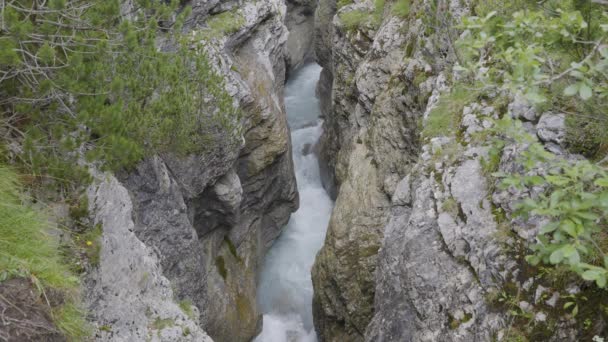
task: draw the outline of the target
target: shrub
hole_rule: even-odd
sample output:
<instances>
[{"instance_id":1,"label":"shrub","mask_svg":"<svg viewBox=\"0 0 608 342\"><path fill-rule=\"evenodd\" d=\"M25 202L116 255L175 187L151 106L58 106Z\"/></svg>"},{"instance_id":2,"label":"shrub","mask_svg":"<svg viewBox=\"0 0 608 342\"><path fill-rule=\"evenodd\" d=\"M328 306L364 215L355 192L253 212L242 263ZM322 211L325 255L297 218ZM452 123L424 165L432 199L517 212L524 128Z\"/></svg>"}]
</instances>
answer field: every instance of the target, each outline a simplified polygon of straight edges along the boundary
<instances>
[{"instance_id":1,"label":"shrub","mask_svg":"<svg viewBox=\"0 0 608 342\"><path fill-rule=\"evenodd\" d=\"M128 19L120 15L120 0L93 0L83 9L79 2L57 0L39 3L34 11L30 0L18 0L2 11L3 26L0 59L3 81L0 85L0 109L7 128L2 137L7 143L15 141L23 145L23 153L18 157L35 175L50 174L56 179L69 180L82 176L83 172L74 166L80 155L76 150L84 152L89 161L100 161L109 169L129 168L146 156L154 153L171 152L180 155L203 152L211 147L215 140L225 137L234 137L229 143L239 143L240 113L233 106L233 99L225 91L222 78L213 70L200 44L203 37L182 34L181 27L190 10L186 9L176 18L172 17L178 2L138 2ZM222 15L211 23L215 30L232 31L239 22Z\"/></svg>"}]
</instances>

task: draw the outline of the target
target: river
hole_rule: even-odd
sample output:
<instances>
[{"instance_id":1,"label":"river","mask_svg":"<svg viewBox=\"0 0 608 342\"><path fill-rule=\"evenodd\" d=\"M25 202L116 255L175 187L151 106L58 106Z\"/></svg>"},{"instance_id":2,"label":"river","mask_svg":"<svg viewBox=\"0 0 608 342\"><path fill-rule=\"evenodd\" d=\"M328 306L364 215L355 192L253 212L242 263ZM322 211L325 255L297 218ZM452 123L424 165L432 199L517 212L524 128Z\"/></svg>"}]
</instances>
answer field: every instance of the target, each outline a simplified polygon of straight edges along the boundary
<instances>
[{"instance_id":1,"label":"river","mask_svg":"<svg viewBox=\"0 0 608 342\"><path fill-rule=\"evenodd\" d=\"M286 84L285 93L285 104L291 132L294 165L300 198L300 209L292 215L287 226L270 250L265 259L258 288L258 304L264 314L263 321L263 332L253 341L258 342L317 342L312 321L312 300L313 290L311 278L311 270L316 254L323 244L333 205L333 203L321 185L318 160L312 149L322 133L320 116L319 101L315 95L315 89L322 68L316 64L309 64L297 71Z\"/></svg>"}]
</instances>

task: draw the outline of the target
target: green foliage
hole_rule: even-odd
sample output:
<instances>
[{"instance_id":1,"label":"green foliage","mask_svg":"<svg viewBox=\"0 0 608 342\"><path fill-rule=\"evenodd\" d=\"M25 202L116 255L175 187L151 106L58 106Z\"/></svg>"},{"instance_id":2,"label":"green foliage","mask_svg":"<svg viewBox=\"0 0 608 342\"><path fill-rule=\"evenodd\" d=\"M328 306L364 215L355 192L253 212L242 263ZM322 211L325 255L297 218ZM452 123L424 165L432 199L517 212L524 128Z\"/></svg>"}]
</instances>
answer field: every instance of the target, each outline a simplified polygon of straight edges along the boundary
<instances>
[{"instance_id":1,"label":"green foliage","mask_svg":"<svg viewBox=\"0 0 608 342\"><path fill-rule=\"evenodd\" d=\"M355 30L365 23L369 21L370 13L362 10L354 10L339 14L342 22L347 30Z\"/></svg>"},{"instance_id":2,"label":"green foliage","mask_svg":"<svg viewBox=\"0 0 608 342\"><path fill-rule=\"evenodd\" d=\"M240 117L224 87L223 80L212 68L200 44L204 37L182 34L181 25L190 11L185 8L177 18L172 17L178 2L138 2L128 18L120 15L120 0L92 0L84 7L77 1L17 0L2 10L3 29L0 36L3 47L0 57L3 81L0 85L0 110L7 130L2 137L6 143L16 141L24 146L20 160L36 175L49 174L59 180L81 179L86 172L75 165L80 155L76 150L83 151L89 161L100 161L109 169L129 168L147 155L162 152L171 152L181 155L204 152L217 138L229 137L227 144L238 143ZM230 32L237 24L223 16L211 22L213 29Z\"/></svg>"},{"instance_id":3,"label":"green foliage","mask_svg":"<svg viewBox=\"0 0 608 342\"><path fill-rule=\"evenodd\" d=\"M505 16L509 16L513 13L521 10L528 9L533 9L537 5L537 1L533 0L474 0L471 4L474 14L479 17L485 17L490 13L496 11L498 15Z\"/></svg>"},{"instance_id":4,"label":"green foliage","mask_svg":"<svg viewBox=\"0 0 608 342\"><path fill-rule=\"evenodd\" d=\"M482 17L470 17L463 20L464 38L458 42L467 64L459 69L478 83L484 91L503 91L522 95L543 110L553 109L565 112L581 112L590 114L579 118L569 118L569 143L581 152L587 149L595 149L593 156L604 142L602 133L592 134L594 127L604 127L593 123L589 124L589 119L605 122L608 107L603 99L608 95L608 47L603 44L608 36L608 20L602 8L587 1L548 1L542 9L531 5L527 10L515 12L510 19L493 10ZM587 160L567 161L546 152L543 146L525 132L521 123L504 118L497 123L496 131L519 143L529 145L520 160L526 170L515 174L494 174L502 179L502 187L541 187L544 191L539 196L522 200L517 216L537 215L550 221L541 230L527 260L534 265L541 263L566 266L585 280L594 281L599 288L607 287L608 263L601 240L605 239L606 221L605 214L608 210L608 175L605 169ZM541 164L546 171L542 174L535 174L534 170ZM515 2L513 8L526 8L525 2ZM495 164L490 160L487 165Z\"/></svg>"},{"instance_id":5,"label":"green foliage","mask_svg":"<svg viewBox=\"0 0 608 342\"><path fill-rule=\"evenodd\" d=\"M411 4L410 5L410 0L397 0L394 4L392 8L392 12L393 14L402 18L407 18L410 12L410 8Z\"/></svg>"},{"instance_id":6,"label":"green foliage","mask_svg":"<svg viewBox=\"0 0 608 342\"><path fill-rule=\"evenodd\" d=\"M458 42L465 57L466 65L460 66L461 70L467 72L488 87L505 89L517 94L523 94L531 103L542 104L556 96L577 97L584 102L595 97L604 98L608 93L608 85L606 77L608 68L608 46L601 44L608 36L608 17L601 15L602 11L599 5L572 5L569 0L559 4L560 8L553 10L542 9L516 12L508 19L493 11L482 17L474 17L464 18L462 26L465 30L465 38ZM482 58L490 53L493 58ZM561 93L557 94L555 89L561 89Z\"/></svg>"},{"instance_id":7,"label":"green foliage","mask_svg":"<svg viewBox=\"0 0 608 342\"><path fill-rule=\"evenodd\" d=\"M425 138L430 138L442 136L449 136L458 131L462 117L462 112L465 106L471 103L479 96L479 92L475 89L463 86L455 86L450 93L441 95L438 104L431 110L421 135Z\"/></svg>"},{"instance_id":8,"label":"green foliage","mask_svg":"<svg viewBox=\"0 0 608 342\"><path fill-rule=\"evenodd\" d=\"M22 190L15 173L4 166L0 166L0 282L15 277L21 277L29 279L43 296L50 289L61 291L66 297L65 303L53 309L52 316L57 326L66 336L78 341L88 334L88 330L83 311L79 308L73 294L77 288L79 283L78 279L70 273L69 267L61 257L55 237L48 234L51 229L46 218L40 213L29 207L25 202Z\"/></svg>"},{"instance_id":9,"label":"green foliage","mask_svg":"<svg viewBox=\"0 0 608 342\"><path fill-rule=\"evenodd\" d=\"M528 187L542 187L544 191L537 197L527 198L520 203L517 215L525 218L532 214L549 219L549 223L542 227L537 237L537 243L530 247L533 253L525 259L535 266L540 263L556 265L566 265L585 280L594 281L599 288L606 287L608 276L608 259L598 240L604 236L608 225L605 213L608 212L608 172L603 168L586 160L569 161L557 157L550 153L523 129L521 122L505 118L497 122L497 131L503 132L508 137L519 143L529 144L527 150L522 153L520 162L526 168L523 172L515 174L494 173L495 176L502 178L502 188L513 187L521 189ZM546 171L541 176L533 172L541 164Z\"/></svg>"}]
</instances>

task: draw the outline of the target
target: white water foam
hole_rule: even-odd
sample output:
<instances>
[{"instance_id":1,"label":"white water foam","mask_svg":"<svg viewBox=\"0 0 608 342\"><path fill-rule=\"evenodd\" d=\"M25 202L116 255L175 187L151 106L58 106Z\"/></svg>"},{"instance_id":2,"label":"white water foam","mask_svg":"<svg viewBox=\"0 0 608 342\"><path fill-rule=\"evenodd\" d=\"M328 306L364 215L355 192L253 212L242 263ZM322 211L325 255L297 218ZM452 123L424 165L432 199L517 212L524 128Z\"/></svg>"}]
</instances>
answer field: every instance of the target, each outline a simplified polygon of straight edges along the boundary
<instances>
[{"instance_id":1,"label":"white water foam","mask_svg":"<svg viewBox=\"0 0 608 342\"><path fill-rule=\"evenodd\" d=\"M318 80L321 68L315 64L304 66L287 84L285 90L285 101L288 119L292 132L293 157L300 198L300 209L291 216L287 227L266 256L258 289L258 302L264 314L262 333L253 341L258 342L317 342L312 321L312 299L313 291L310 273L316 254L323 244L332 209L333 203L323 188L320 179L318 160L312 149L322 133L320 118L319 102L315 95L315 87Z\"/></svg>"}]
</instances>

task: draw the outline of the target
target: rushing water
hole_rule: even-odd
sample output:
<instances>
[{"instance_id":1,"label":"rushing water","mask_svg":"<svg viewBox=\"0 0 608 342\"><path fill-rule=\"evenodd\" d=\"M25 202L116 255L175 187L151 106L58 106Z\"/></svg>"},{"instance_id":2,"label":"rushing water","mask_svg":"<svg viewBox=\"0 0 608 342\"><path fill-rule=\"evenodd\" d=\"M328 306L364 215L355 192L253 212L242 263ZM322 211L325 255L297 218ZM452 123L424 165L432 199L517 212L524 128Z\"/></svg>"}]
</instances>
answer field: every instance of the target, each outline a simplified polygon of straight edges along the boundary
<instances>
[{"instance_id":1,"label":"rushing water","mask_svg":"<svg viewBox=\"0 0 608 342\"><path fill-rule=\"evenodd\" d=\"M333 204L321 184L319 172L318 158L311 150L321 134L321 125L319 103L315 95L315 87L322 69L314 63L301 68L288 82L285 89L285 102L289 124L292 132L293 157L300 198L300 209L292 215L287 227L266 256L258 291L259 304L264 314L263 321L264 325L262 333L256 338L254 342L316 342L316 336L312 322L312 296L313 292L310 274L316 253L322 246Z\"/></svg>"}]
</instances>

